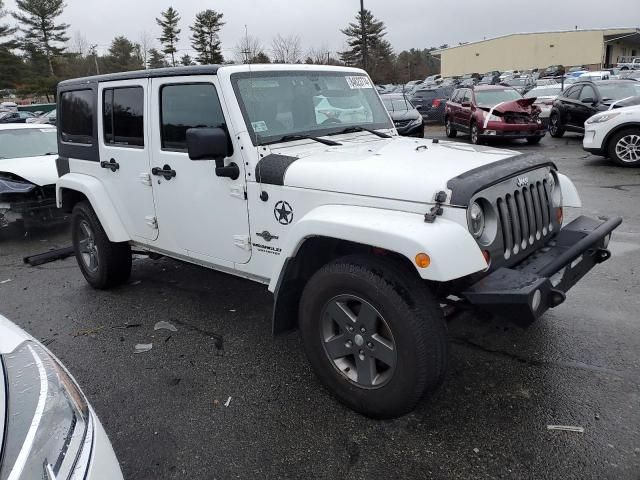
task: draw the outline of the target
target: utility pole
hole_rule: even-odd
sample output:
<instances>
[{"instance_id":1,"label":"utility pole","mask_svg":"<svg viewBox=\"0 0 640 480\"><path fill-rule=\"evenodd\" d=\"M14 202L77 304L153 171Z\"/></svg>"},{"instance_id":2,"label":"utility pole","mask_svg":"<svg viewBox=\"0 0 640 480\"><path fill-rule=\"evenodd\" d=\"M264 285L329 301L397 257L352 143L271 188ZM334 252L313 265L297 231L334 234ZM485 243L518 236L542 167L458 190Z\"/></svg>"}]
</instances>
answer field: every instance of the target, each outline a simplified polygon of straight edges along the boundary
<instances>
[{"instance_id":1,"label":"utility pole","mask_svg":"<svg viewBox=\"0 0 640 480\"><path fill-rule=\"evenodd\" d=\"M367 33L365 29L365 19L364 0L360 0L360 11L361 21L362 41L361 39L362 45L362 61L363 65L362 66L364 70L367 70L368 64L368 54L367 37Z\"/></svg>"},{"instance_id":2,"label":"utility pole","mask_svg":"<svg viewBox=\"0 0 640 480\"><path fill-rule=\"evenodd\" d=\"M94 58L94 62L96 71L96 74L99 75L100 73L98 62L97 45L91 45L89 50Z\"/></svg>"}]
</instances>

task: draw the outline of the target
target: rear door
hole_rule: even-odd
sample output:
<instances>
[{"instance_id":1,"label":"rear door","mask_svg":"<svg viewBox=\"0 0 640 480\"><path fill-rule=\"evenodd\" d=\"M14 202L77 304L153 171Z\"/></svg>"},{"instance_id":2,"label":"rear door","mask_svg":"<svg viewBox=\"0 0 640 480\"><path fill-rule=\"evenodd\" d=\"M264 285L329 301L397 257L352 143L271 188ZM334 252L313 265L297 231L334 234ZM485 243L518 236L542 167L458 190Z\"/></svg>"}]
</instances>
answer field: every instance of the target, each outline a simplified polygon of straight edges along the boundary
<instances>
[{"instance_id":1,"label":"rear door","mask_svg":"<svg viewBox=\"0 0 640 480\"><path fill-rule=\"evenodd\" d=\"M575 85L568 88L563 95L558 98L559 108L561 119L561 123L566 126L575 126L573 118L575 114L575 109L582 89L582 85Z\"/></svg>"},{"instance_id":2,"label":"rear door","mask_svg":"<svg viewBox=\"0 0 640 480\"><path fill-rule=\"evenodd\" d=\"M100 83L98 90L98 99L100 120L98 136L101 165L98 174L126 229L132 239L143 243L157 238L158 232L155 221L155 208L149 172L150 166L149 106L148 79L140 79L115 82Z\"/></svg>"},{"instance_id":3,"label":"rear door","mask_svg":"<svg viewBox=\"0 0 640 480\"><path fill-rule=\"evenodd\" d=\"M461 101L461 106L459 111L459 115L458 122L461 127L464 131L469 131L472 114L472 92L470 89L466 89L464 93L464 97Z\"/></svg>"}]
</instances>

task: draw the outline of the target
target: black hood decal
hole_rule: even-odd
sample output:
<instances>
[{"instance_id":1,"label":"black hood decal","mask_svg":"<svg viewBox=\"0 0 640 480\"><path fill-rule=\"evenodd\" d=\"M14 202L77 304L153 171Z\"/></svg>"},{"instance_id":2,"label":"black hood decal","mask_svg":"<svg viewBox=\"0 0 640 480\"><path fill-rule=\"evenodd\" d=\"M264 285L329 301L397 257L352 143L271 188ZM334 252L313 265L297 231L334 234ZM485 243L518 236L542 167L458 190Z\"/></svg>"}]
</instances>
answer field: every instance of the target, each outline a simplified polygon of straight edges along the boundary
<instances>
[{"instance_id":1,"label":"black hood decal","mask_svg":"<svg viewBox=\"0 0 640 480\"><path fill-rule=\"evenodd\" d=\"M286 171L290 165L299 158L285 155L273 154L269 154L260 160L256 165L255 174L256 181L260 183L284 186L284 179Z\"/></svg>"},{"instance_id":2,"label":"black hood decal","mask_svg":"<svg viewBox=\"0 0 640 480\"><path fill-rule=\"evenodd\" d=\"M449 180L447 186L452 192L450 204L454 205L467 207L472 197L478 192L509 178L513 177L517 174L548 166L556 169L555 164L543 155L537 153L514 156L473 169Z\"/></svg>"}]
</instances>

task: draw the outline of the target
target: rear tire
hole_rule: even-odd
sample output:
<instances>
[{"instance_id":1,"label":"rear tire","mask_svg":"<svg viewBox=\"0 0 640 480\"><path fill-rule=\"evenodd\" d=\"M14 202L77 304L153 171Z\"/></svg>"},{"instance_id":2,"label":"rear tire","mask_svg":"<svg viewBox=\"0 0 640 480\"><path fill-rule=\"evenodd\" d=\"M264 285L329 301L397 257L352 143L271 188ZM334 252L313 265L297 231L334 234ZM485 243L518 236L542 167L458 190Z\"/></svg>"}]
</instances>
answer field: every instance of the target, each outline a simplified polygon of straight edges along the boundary
<instances>
[{"instance_id":1,"label":"rear tire","mask_svg":"<svg viewBox=\"0 0 640 480\"><path fill-rule=\"evenodd\" d=\"M410 412L427 392L440 384L445 374L448 354L448 341L445 321L439 303L415 273L402 264L388 259L365 256L348 256L326 265L313 275L305 287L299 306L300 330L309 361L319 379L341 402L361 414L375 418L394 418Z\"/></svg>"},{"instance_id":2,"label":"rear tire","mask_svg":"<svg viewBox=\"0 0 640 480\"><path fill-rule=\"evenodd\" d=\"M114 243L109 240L92 207L87 201L81 201L74 206L72 216L72 238L77 262L87 282L96 289L107 289L125 283L131 275L132 257L130 245L126 242L120 243Z\"/></svg>"},{"instance_id":3,"label":"rear tire","mask_svg":"<svg viewBox=\"0 0 640 480\"><path fill-rule=\"evenodd\" d=\"M551 114L549 121L549 127L548 127L550 135L555 138L560 138L564 135L565 131L561 126L560 115L556 112Z\"/></svg>"},{"instance_id":4,"label":"rear tire","mask_svg":"<svg viewBox=\"0 0 640 480\"><path fill-rule=\"evenodd\" d=\"M446 136L449 138L455 138L457 135L457 131L452 125L451 121L449 117L445 117L445 126Z\"/></svg>"},{"instance_id":5,"label":"rear tire","mask_svg":"<svg viewBox=\"0 0 640 480\"><path fill-rule=\"evenodd\" d=\"M640 167L640 128L627 128L616 133L610 140L607 148L609 157L618 165L624 167Z\"/></svg>"}]
</instances>

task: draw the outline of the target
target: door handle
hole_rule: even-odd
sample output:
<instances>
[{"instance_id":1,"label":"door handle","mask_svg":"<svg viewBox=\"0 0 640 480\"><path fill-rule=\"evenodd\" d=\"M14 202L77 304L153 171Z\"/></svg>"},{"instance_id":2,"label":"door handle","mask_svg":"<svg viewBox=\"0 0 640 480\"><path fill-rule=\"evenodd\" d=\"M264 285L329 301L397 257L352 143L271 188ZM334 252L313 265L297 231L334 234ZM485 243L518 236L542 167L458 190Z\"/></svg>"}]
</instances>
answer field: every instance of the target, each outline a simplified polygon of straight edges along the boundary
<instances>
[{"instance_id":1,"label":"door handle","mask_svg":"<svg viewBox=\"0 0 640 480\"><path fill-rule=\"evenodd\" d=\"M120 168L119 163L117 163L113 158L109 160L111 161L101 161L100 164L101 168L110 169L112 172L116 172Z\"/></svg>"},{"instance_id":2,"label":"door handle","mask_svg":"<svg viewBox=\"0 0 640 480\"><path fill-rule=\"evenodd\" d=\"M157 167L153 167L151 173L156 176L160 176L164 177L166 181L171 180L171 178L177 177L176 176L176 171L172 169L169 165L163 165L165 166L161 168Z\"/></svg>"}]
</instances>

